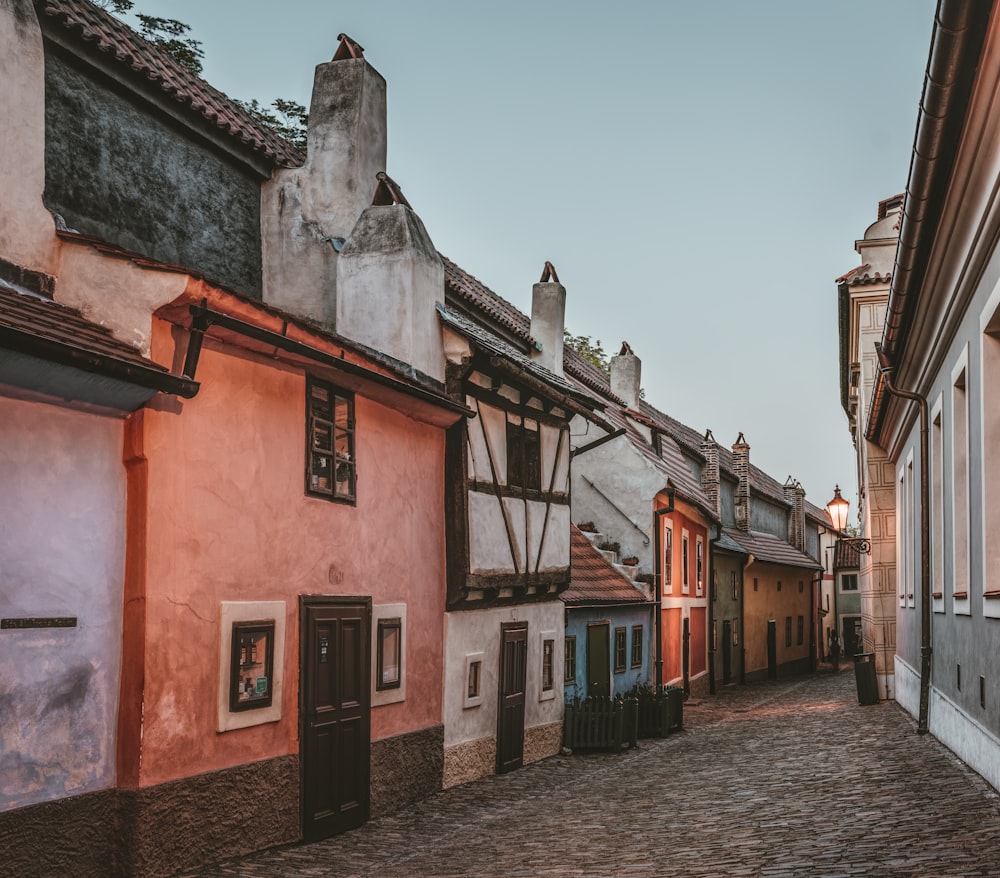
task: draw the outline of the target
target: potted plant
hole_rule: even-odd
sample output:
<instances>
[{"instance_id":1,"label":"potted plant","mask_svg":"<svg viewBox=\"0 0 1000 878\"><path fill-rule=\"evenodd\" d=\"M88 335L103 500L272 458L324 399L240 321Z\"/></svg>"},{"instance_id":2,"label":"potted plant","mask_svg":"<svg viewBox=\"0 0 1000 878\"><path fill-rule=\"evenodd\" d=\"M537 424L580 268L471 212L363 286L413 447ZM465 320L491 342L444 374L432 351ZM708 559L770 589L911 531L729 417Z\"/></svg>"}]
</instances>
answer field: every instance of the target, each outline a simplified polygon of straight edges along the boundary
<instances>
[{"instance_id":1,"label":"potted plant","mask_svg":"<svg viewBox=\"0 0 1000 878\"><path fill-rule=\"evenodd\" d=\"M632 555L627 557L623 559L622 563L626 566L638 566L639 560L637 556Z\"/></svg>"},{"instance_id":2,"label":"potted plant","mask_svg":"<svg viewBox=\"0 0 1000 878\"><path fill-rule=\"evenodd\" d=\"M584 532L592 533L596 533L597 529L595 523L592 521L585 521L577 524L578 529Z\"/></svg>"}]
</instances>

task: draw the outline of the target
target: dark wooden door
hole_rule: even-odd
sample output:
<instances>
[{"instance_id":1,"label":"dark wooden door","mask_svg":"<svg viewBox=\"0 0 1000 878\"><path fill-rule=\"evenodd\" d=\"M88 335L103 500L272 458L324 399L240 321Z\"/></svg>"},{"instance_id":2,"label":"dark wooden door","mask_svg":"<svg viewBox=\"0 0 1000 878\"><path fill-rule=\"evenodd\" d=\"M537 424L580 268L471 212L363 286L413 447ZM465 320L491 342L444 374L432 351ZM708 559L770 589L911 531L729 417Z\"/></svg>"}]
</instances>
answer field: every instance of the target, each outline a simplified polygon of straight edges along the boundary
<instances>
[{"instance_id":1,"label":"dark wooden door","mask_svg":"<svg viewBox=\"0 0 1000 878\"><path fill-rule=\"evenodd\" d=\"M370 743L370 598L339 599L302 597L300 608L300 742L303 836L308 841L318 840L359 826L369 818Z\"/></svg>"},{"instance_id":2,"label":"dark wooden door","mask_svg":"<svg viewBox=\"0 0 1000 878\"><path fill-rule=\"evenodd\" d=\"M504 773L520 767L523 763L523 756L527 654L527 624L521 623L503 623L501 634L499 705L497 753L497 772Z\"/></svg>"},{"instance_id":3,"label":"dark wooden door","mask_svg":"<svg viewBox=\"0 0 1000 878\"><path fill-rule=\"evenodd\" d=\"M685 693L690 693L690 644L691 634L689 617L684 617L682 624L682 660L683 686Z\"/></svg>"},{"instance_id":4,"label":"dark wooden door","mask_svg":"<svg viewBox=\"0 0 1000 878\"><path fill-rule=\"evenodd\" d=\"M776 646L776 620L769 620L767 631L767 649L768 671L768 679L777 679Z\"/></svg>"},{"instance_id":5,"label":"dark wooden door","mask_svg":"<svg viewBox=\"0 0 1000 878\"><path fill-rule=\"evenodd\" d=\"M723 625L723 641L722 646L723 668L723 684L730 684L732 676L732 624L730 620L724 620Z\"/></svg>"},{"instance_id":6,"label":"dark wooden door","mask_svg":"<svg viewBox=\"0 0 1000 878\"><path fill-rule=\"evenodd\" d=\"M586 697L610 696L610 624L606 623L588 624L587 635L587 682Z\"/></svg>"}]
</instances>

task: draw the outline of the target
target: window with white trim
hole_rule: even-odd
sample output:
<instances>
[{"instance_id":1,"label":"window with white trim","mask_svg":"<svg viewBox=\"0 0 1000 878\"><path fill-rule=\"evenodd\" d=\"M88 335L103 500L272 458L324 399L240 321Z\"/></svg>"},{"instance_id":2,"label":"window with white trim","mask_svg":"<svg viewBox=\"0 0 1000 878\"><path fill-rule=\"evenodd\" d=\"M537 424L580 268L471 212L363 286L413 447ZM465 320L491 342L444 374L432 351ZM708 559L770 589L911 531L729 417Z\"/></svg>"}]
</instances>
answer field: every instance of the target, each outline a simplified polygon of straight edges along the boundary
<instances>
[{"instance_id":1,"label":"window with white trim","mask_svg":"<svg viewBox=\"0 0 1000 878\"><path fill-rule=\"evenodd\" d=\"M687 529L682 529L682 557L681 561L682 567L682 594L689 594L690 590L689 577L689 535Z\"/></svg>"},{"instance_id":2,"label":"window with white trim","mask_svg":"<svg viewBox=\"0 0 1000 878\"><path fill-rule=\"evenodd\" d=\"M929 460L930 466L929 481L930 493L931 569L932 576L931 587L935 610L943 613L944 575L944 478L943 422L941 407L941 397L939 396L931 415L930 448Z\"/></svg>"},{"instance_id":3,"label":"window with white trim","mask_svg":"<svg viewBox=\"0 0 1000 878\"><path fill-rule=\"evenodd\" d=\"M662 578L664 594L672 594L673 541L672 536L672 522L665 520L663 534L663 573Z\"/></svg>"},{"instance_id":4,"label":"window with white trim","mask_svg":"<svg viewBox=\"0 0 1000 878\"><path fill-rule=\"evenodd\" d=\"M957 613L969 613L968 599L970 555L970 529L969 422L967 369L963 361L957 368L957 374L953 374L952 401L952 538L953 560L952 585L953 611Z\"/></svg>"},{"instance_id":5,"label":"window with white trim","mask_svg":"<svg viewBox=\"0 0 1000 878\"><path fill-rule=\"evenodd\" d=\"M704 584L704 546L702 537L698 536L696 539L696 592L698 596L703 595L704 591L703 582Z\"/></svg>"},{"instance_id":6,"label":"window with white trim","mask_svg":"<svg viewBox=\"0 0 1000 878\"><path fill-rule=\"evenodd\" d=\"M982 595L983 615L992 618L1000 618L1000 539L995 538L1000 531L1000 286L998 284L980 316L982 364L980 390L982 436L982 473L983 485L982 508L983 535L987 535L983 540L983 590Z\"/></svg>"}]
</instances>

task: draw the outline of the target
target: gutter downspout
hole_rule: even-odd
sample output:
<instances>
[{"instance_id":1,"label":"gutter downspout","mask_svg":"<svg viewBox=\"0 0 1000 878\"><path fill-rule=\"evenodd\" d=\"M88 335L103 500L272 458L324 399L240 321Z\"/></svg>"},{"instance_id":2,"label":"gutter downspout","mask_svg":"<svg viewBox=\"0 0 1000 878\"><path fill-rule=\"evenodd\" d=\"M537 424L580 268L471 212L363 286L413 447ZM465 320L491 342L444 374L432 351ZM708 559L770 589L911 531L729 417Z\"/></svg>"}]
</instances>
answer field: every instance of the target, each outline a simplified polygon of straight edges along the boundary
<instances>
[{"instance_id":1,"label":"gutter downspout","mask_svg":"<svg viewBox=\"0 0 1000 878\"><path fill-rule=\"evenodd\" d=\"M927 734L928 728L929 688L931 665L931 597L929 531L929 490L928 467L929 451L928 428L928 404L924 397L916 393L902 390L893 384L891 376L893 368L881 345L876 342L875 347L880 369L886 389L892 396L918 403L920 419L920 521L921 557L921 665L918 728L918 734Z\"/></svg>"}]
</instances>

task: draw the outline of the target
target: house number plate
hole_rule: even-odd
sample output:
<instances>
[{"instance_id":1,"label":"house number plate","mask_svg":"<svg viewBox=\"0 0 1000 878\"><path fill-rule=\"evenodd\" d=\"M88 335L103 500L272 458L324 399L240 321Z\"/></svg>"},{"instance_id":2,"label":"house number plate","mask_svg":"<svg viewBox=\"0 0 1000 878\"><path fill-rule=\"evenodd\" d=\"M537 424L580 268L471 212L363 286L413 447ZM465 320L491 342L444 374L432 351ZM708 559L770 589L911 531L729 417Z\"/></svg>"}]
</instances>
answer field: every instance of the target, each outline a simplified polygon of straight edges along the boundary
<instances>
[{"instance_id":1,"label":"house number plate","mask_svg":"<svg viewBox=\"0 0 1000 878\"><path fill-rule=\"evenodd\" d=\"M77 626L77 617L23 617L21 618L6 618L0 619L0 629L29 629L52 628L72 628Z\"/></svg>"},{"instance_id":2,"label":"house number plate","mask_svg":"<svg viewBox=\"0 0 1000 878\"><path fill-rule=\"evenodd\" d=\"M327 663L328 661L329 641L327 637L318 637L319 649L319 663Z\"/></svg>"}]
</instances>

